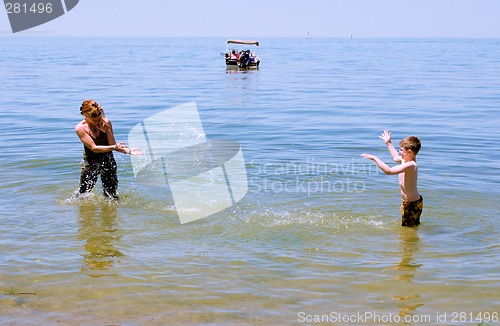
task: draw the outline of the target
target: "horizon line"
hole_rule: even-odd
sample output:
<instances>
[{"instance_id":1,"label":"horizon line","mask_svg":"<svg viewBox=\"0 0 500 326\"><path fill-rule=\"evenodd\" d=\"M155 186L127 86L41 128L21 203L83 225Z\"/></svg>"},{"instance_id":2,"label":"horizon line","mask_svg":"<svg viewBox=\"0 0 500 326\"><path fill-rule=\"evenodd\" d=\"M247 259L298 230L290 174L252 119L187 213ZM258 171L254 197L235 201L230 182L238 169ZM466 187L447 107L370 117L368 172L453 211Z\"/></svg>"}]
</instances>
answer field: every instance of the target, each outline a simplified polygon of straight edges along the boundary
<instances>
[{"instance_id":1,"label":"horizon line","mask_svg":"<svg viewBox=\"0 0 500 326\"><path fill-rule=\"evenodd\" d=\"M28 36L44 36L67 37L100 37L105 38L110 37L117 38L122 37L127 38L131 37L138 38L210 38L241 39L255 39L278 38L287 38L312 40L317 39L500 39L500 36L365 36L351 37L351 35L343 36L318 36L314 37L298 36L290 36L292 35L284 36L227 36L215 35L211 36L195 35L186 36L178 35L121 35L117 34L101 35L84 34L80 35L74 34L60 34L54 31L24 31L15 33L6 30L2 31L0 29L0 36L19 36L23 37Z\"/></svg>"}]
</instances>

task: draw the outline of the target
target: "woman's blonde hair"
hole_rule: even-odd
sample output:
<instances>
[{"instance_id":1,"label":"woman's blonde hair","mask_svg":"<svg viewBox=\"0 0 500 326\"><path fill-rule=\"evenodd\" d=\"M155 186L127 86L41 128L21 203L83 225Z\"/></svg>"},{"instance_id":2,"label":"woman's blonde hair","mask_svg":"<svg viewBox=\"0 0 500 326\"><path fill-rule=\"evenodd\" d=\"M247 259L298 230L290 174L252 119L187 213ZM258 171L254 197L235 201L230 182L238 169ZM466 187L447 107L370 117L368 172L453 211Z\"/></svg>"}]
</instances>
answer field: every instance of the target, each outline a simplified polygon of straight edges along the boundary
<instances>
[{"instance_id":1,"label":"woman's blonde hair","mask_svg":"<svg viewBox=\"0 0 500 326\"><path fill-rule=\"evenodd\" d=\"M102 108L96 101L88 99L89 100L84 100L80 108L80 113L83 115L87 115L96 114L100 112L101 114L105 112L103 110Z\"/></svg>"}]
</instances>

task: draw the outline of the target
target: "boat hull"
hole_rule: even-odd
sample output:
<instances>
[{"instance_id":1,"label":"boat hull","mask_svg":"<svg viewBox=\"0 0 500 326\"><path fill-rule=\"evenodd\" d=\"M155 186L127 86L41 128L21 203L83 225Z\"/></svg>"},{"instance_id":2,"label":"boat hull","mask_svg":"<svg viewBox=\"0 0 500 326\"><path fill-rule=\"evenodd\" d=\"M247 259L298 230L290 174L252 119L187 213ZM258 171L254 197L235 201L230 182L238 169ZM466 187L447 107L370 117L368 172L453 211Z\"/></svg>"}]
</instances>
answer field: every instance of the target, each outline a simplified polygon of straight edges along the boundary
<instances>
[{"instance_id":1,"label":"boat hull","mask_svg":"<svg viewBox=\"0 0 500 326\"><path fill-rule=\"evenodd\" d=\"M237 60L233 59L226 59L226 69L257 69L259 68L260 60L258 60L254 62L249 62L246 66L242 66Z\"/></svg>"}]
</instances>

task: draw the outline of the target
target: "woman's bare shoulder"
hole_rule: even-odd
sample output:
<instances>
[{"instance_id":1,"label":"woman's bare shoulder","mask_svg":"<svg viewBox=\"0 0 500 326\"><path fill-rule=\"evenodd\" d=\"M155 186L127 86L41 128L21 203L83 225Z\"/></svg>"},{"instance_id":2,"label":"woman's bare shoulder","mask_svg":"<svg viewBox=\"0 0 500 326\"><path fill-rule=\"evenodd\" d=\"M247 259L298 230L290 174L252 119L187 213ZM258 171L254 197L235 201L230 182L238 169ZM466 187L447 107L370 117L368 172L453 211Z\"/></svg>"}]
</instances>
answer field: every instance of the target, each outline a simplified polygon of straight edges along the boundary
<instances>
[{"instance_id":1,"label":"woman's bare shoulder","mask_svg":"<svg viewBox=\"0 0 500 326\"><path fill-rule=\"evenodd\" d=\"M83 120L79 122L75 127L75 131L80 131L78 130L86 131L88 127L87 122L86 124L85 120Z\"/></svg>"}]
</instances>

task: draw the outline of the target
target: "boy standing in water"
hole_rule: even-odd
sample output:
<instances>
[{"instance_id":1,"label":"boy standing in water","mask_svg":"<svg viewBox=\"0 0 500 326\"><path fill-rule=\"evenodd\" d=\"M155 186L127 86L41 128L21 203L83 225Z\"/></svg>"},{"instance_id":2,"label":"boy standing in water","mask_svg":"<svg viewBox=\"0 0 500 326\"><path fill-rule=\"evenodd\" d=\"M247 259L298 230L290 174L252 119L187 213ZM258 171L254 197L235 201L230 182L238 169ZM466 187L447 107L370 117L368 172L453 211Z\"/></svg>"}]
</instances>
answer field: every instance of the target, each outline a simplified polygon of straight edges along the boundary
<instances>
[{"instance_id":1,"label":"boy standing in water","mask_svg":"<svg viewBox=\"0 0 500 326\"><path fill-rule=\"evenodd\" d=\"M362 157L373 160L385 174L392 175L398 174L399 181L402 198L402 203L401 207L402 213L402 226L412 227L420 225L420 217L423 207L423 199L419 192L417 187L418 167L416 160L416 156L421 147L421 142L416 136L410 136L403 139L399 142L400 149L399 153L395 148L391 140L391 133L385 130L380 137L385 142L394 161L400 164L396 166L390 167L375 155L367 154L362 154Z\"/></svg>"}]
</instances>

